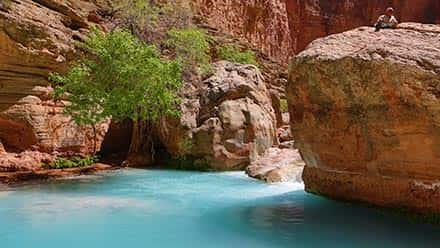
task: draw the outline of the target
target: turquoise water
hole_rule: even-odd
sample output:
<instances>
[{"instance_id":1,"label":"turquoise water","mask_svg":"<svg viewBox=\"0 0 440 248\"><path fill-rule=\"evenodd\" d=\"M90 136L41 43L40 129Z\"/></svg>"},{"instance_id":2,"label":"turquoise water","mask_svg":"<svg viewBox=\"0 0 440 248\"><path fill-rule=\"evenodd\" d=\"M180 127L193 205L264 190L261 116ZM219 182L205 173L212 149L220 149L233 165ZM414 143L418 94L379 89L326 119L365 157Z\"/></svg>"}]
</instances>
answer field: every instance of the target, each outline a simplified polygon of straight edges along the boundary
<instances>
[{"instance_id":1,"label":"turquoise water","mask_svg":"<svg viewBox=\"0 0 440 248\"><path fill-rule=\"evenodd\" d=\"M440 227L423 224L412 223L404 219L386 214L378 210L331 201L305 193L299 183L267 185L248 178L242 173L203 173L131 169L60 181L48 184L36 184L6 189L0 192L0 248L64 248L73 247L77 248L186 247L290 247L440 247Z\"/></svg>"}]
</instances>

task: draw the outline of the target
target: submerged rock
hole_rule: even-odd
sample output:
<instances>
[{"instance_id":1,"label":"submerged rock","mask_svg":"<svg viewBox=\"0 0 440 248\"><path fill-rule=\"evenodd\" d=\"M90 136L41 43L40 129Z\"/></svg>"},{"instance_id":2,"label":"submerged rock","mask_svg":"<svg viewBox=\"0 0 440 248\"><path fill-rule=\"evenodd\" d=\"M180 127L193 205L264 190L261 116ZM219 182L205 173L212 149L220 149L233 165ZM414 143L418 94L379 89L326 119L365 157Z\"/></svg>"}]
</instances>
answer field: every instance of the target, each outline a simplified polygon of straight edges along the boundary
<instances>
[{"instance_id":1,"label":"submerged rock","mask_svg":"<svg viewBox=\"0 0 440 248\"><path fill-rule=\"evenodd\" d=\"M306 163L305 171L303 177L307 191L335 198L356 201L362 201L382 206L405 207L419 210L440 212L440 189L438 185L440 175L440 25L402 24L399 29L376 32L371 27L364 27L314 41L308 48L293 60L288 89L288 97L291 113L292 134Z\"/></svg>"},{"instance_id":2,"label":"submerged rock","mask_svg":"<svg viewBox=\"0 0 440 248\"><path fill-rule=\"evenodd\" d=\"M304 163L298 151L294 149L287 149L271 148L266 151L264 155L259 158L251 163L251 165L246 168L246 173L251 177L263 180L269 183L282 182L294 181L295 182L302 182L301 175L304 167Z\"/></svg>"},{"instance_id":3,"label":"submerged rock","mask_svg":"<svg viewBox=\"0 0 440 248\"><path fill-rule=\"evenodd\" d=\"M276 123L276 116L271 104L271 96L258 69L251 65L242 65L223 61L214 64L214 74L202 82L202 85L186 85L187 93L182 104L182 115L179 120L173 119L166 121L159 126L161 142L174 157L187 156L196 158L196 163L203 163L204 169L227 170L236 170L243 169L252 161L262 154L269 148L277 144Z\"/></svg>"}]
</instances>

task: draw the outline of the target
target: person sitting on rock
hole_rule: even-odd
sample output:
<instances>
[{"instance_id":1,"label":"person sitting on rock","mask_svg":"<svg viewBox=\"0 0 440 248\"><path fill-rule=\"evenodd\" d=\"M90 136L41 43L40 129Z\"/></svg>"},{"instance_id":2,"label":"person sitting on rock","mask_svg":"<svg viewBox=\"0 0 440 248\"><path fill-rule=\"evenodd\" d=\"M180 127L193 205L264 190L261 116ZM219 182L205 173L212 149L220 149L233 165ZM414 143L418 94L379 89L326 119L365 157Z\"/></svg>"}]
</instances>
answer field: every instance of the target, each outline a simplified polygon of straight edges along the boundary
<instances>
[{"instance_id":1,"label":"person sitting on rock","mask_svg":"<svg viewBox=\"0 0 440 248\"><path fill-rule=\"evenodd\" d=\"M396 28L398 24L398 22L394 15L394 9L390 7L389 9L388 7L385 14L380 16L377 21L375 25L376 31L379 31L380 29L391 28Z\"/></svg>"}]
</instances>

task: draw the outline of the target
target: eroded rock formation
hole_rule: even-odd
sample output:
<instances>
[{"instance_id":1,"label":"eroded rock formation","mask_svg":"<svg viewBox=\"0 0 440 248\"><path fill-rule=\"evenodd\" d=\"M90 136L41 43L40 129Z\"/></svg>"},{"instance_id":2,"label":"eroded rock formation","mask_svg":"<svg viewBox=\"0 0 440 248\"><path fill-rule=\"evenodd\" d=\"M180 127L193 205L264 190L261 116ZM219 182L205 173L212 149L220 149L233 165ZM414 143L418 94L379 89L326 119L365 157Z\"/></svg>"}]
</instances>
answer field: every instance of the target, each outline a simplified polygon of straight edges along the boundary
<instances>
[{"instance_id":1,"label":"eroded rock formation","mask_svg":"<svg viewBox=\"0 0 440 248\"><path fill-rule=\"evenodd\" d=\"M16 152L27 150L36 150L46 152L71 152L90 153L93 149L94 143L90 128L82 128L78 127L62 114L63 110L62 103L54 103L50 98L48 76L50 72L62 72L66 70L69 61L80 56L73 43L82 39L92 23L98 24L101 19L97 13L100 8L100 1L81 0L77 1L67 0L63 1L55 0L2 0L0 6L0 139L5 149ZM104 126L98 129L97 149L102 139L103 132L108 128Z\"/></svg>"},{"instance_id":2,"label":"eroded rock formation","mask_svg":"<svg viewBox=\"0 0 440 248\"><path fill-rule=\"evenodd\" d=\"M0 113L0 138L9 151L19 152L29 150L35 150L50 153L54 152L69 153L90 154L95 151L99 151L103 138L108 129L109 123L105 122L96 125L96 137L91 127L81 127L75 124L72 119L64 114L64 102L54 102L51 100L41 100L37 95L29 95L19 100L15 105Z\"/></svg>"},{"instance_id":3,"label":"eroded rock formation","mask_svg":"<svg viewBox=\"0 0 440 248\"><path fill-rule=\"evenodd\" d=\"M196 158L198 163L203 163L205 169L228 170L244 169L250 162L265 152L267 148L277 144L275 111L272 109L270 94L258 69L251 65L241 65L224 61L214 63L214 74L202 82L202 85L186 84L185 96L182 106L182 117L178 120L169 120L160 125L160 138L162 143L173 156L187 155Z\"/></svg>"},{"instance_id":4,"label":"eroded rock formation","mask_svg":"<svg viewBox=\"0 0 440 248\"><path fill-rule=\"evenodd\" d=\"M293 135L307 165L303 176L307 191L345 200L362 201L384 206L413 208L418 210L440 212L440 189L438 185L440 177L440 99L440 27L436 25L426 25L406 23L400 25L400 29L375 32L371 27L363 27L343 33L316 40L293 60L288 91Z\"/></svg>"},{"instance_id":5,"label":"eroded rock formation","mask_svg":"<svg viewBox=\"0 0 440 248\"><path fill-rule=\"evenodd\" d=\"M55 0L3 0L0 5L0 111L4 110L14 104L21 98L32 94L32 89L36 86L48 86L47 76L51 71L65 71L68 61L72 60L75 53L74 40L82 40L90 24L89 19L94 21L98 7L93 1L82 0L78 1L67 0L63 1Z\"/></svg>"}]
</instances>

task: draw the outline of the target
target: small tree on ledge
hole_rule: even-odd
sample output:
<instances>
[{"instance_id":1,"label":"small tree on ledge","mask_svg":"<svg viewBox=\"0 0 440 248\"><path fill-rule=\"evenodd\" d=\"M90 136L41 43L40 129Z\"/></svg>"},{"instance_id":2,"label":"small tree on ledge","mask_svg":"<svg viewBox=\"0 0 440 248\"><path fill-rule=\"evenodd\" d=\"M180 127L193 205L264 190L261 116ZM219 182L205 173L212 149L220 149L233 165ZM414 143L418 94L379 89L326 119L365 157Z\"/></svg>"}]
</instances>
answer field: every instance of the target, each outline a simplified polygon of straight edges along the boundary
<instances>
[{"instance_id":1,"label":"small tree on ledge","mask_svg":"<svg viewBox=\"0 0 440 248\"><path fill-rule=\"evenodd\" d=\"M162 59L156 47L144 44L127 31L117 29L107 34L95 28L83 44L91 56L78 62L64 75L52 74L50 79L57 84L54 94L59 97L63 96L70 103L66 108L66 113L72 116L73 120L80 125L94 125L110 117L115 121L130 119L133 123L133 129L129 153L133 154L147 151L147 149L152 149L152 139L147 129L154 122L164 116L179 116L179 101L178 92L182 84L181 79L182 67L179 62Z\"/></svg>"}]
</instances>

